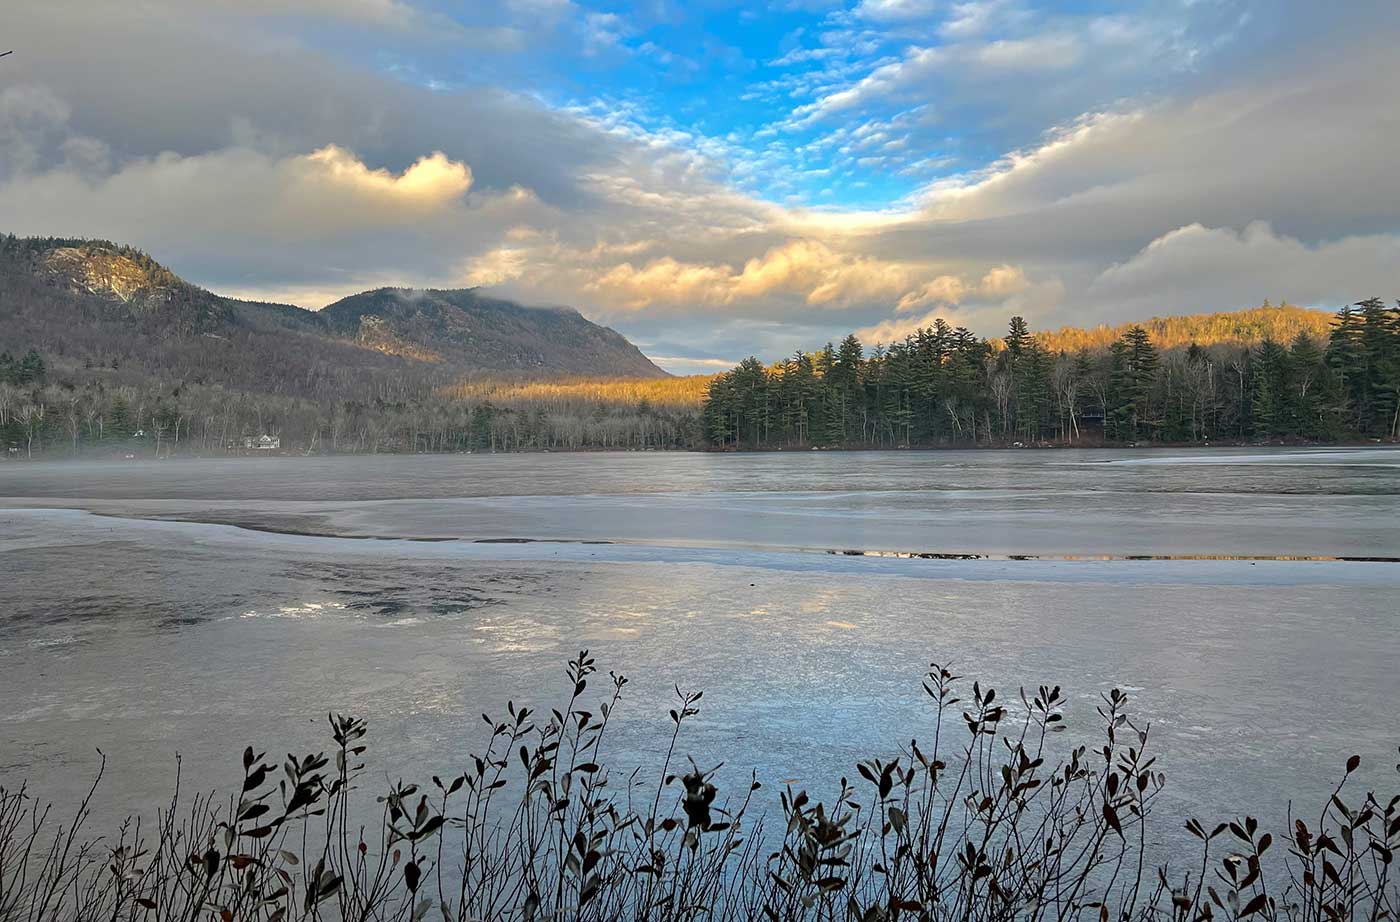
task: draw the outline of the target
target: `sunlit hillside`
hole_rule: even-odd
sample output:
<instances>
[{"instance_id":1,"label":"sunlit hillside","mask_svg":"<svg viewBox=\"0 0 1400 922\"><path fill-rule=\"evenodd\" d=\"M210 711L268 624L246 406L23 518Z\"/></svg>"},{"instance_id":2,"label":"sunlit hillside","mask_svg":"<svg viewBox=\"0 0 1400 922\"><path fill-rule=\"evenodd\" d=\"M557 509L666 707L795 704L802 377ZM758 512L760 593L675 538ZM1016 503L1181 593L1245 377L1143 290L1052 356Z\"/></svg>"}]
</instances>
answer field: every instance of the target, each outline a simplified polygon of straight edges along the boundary
<instances>
[{"instance_id":1,"label":"sunlit hillside","mask_svg":"<svg viewBox=\"0 0 1400 922\"><path fill-rule=\"evenodd\" d=\"M1145 322L1126 323L1113 327L1102 325L1087 329L1071 327L1036 334L1036 339L1051 352L1070 352L1105 349L1135 324L1144 327L1158 349L1172 349L1196 343L1203 346L1218 344L1254 345L1266 338L1281 343L1291 342L1299 332L1305 332L1316 339L1325 340L1335 316L1329 312L1284 304L1237 311L1152 318Z\"/></svg>"},{"instance_id":2,"label":"sunlit hillside","mask_svg":"<svg viewBox=\"0 0 1400 922\"><path fill-rule=\"evenodd\" d=\"M496 379L463 380L446 389L446 396L474 402L488 401L501 406L524 404L554 406L573 406L590 403L605 405L639 405L644 402L654 407L676 409L699 407L714 376L706 374L664 378L580 378L543 381L516 381Z\"/></svg>"}]
</instances>

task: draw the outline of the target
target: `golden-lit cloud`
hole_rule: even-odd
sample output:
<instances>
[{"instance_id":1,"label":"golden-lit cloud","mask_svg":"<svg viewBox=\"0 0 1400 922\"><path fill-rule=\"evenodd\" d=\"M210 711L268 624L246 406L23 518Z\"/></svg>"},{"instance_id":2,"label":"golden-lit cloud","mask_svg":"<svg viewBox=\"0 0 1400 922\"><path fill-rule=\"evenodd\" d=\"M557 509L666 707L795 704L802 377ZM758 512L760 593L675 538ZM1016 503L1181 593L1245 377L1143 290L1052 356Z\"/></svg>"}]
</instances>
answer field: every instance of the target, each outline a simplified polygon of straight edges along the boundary
<instances>
[{"instance_id":1,"label":"golden-lit cloud","mask_svg":"<svg viewBox=\"0 0 1400 922\"><path fill-rule=\"evenodd\" d=\"M587 284L586 289L623 308L639 310L657 304L693 304L698 305L722 303L732 277L726 267L683 263L671 257L664 257L635 268L630 262L612 267Z\"/></svg>"},{"instance_id":2,"label":"golden-lit cloud","mask_svg":"<svg viewBox=\"0 0 1400 922\"><path fill-rule=\"evenodd\" d=\"M388 204L434 207L466 194L472 184L472 173L466 164L450 160L443 152L436 151L419 159L398 176L385 169L371 169L349 152L335 145L329 145L302 157L289 158L284 165L292 174L293 187L304 188L314 185L327 186L339 193L356 195L364 200Z\"/></svg>"},{"instance_id":3,"label":"golden-lit cloud","mask_svg":"<svg viewBox=\"0 0 1400 922\"><path fill-rule=\"evenodd\" d=\"M988 331L1005 322L1010 316L1021 315L1035 322L1047 317L1064 302L1065 286L1061 280L1052 276L1033 282L1020 266L1000 265L992 268L978 279L966 279L951 275L941 276L902 299L896 309L899 315L858 329L855 334L865 342L886 344L900 340L941 318L952 324ZM916 316L906 316L917 308L924 312Z\"/></svg>"},{"instance_id":4,"label":"golden-lit cloud","mask_svg":"<svg viewBox=\"0 0 1400 922\"><path fill-rule=\"evenodd\" d=\"M969 281L954 275L942 275L905 294L896 305L896 311L901 313L937 305L954 307L971 298L1000 301L1025 292L1032 286L1020 266L1001 265L991 268L979 281Z\"/></svg>"},{"instance_id":5,"label":"golden-lit cloud","mask_svg":"<svg viewBox=\"0 0 1400 922\"><path fill-rule=\"evenodd\" d=\"M604 271L587 286L603 298L631 310L670 305L710 305L734 309L782 299L811 306L837 309L882 300L891 303L909 291L928 270L918 265L882 260L871 256L841 252L819 239L799 239L775 246L748 260L738 270L727 264L699 264L682 262L668 256L637 266L628 261Z\"/></svg>"},{"instance_id":6,"label":"golden-lit cloud","mask_svg":"<svg viewBox=\"0 0 1400 922\"><path fill-rule=\"evenodd\" d=\"M60 168L36 175L17 177L4 187L5 199L19 209L45 201L50 214L85 215L90 224L121 215L159 217L169 220L186 214L193 233L212 218L232 228L261 231L280 237L295 233L342 233L355 228L405 224L438 216L461 204L473 185L470 168L438 151L421 157L400 173L370 167L344 148L329 144L312 152L276 158L245 148L232 148L192 157L167 152L148 159L132 161L108 175L91 177L71 168Z\"/></svg>"}]
</instances>

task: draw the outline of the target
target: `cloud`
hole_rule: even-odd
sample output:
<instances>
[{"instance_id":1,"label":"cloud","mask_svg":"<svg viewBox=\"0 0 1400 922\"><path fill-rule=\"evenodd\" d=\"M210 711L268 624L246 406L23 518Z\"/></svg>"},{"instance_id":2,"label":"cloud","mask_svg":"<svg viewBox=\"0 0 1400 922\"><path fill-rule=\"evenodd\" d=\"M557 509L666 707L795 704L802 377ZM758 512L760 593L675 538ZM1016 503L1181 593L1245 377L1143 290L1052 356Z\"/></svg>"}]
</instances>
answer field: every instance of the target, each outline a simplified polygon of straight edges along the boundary
<instances>
[{"instance_id":1,"label":"cloud","mask_svg":"<svg viewBox=\"0 0 1400 922\"><path fill-rule=\"evenodd\" d=\"M606 53L625 53L629 51L623 43L624 39L635 33L628 22L618 14L609 12L589 12L584 15L581 30L581 34L586 54L595 55Z\"/></svg>"},{"instance_id":2,"label":"cloud","mask_svg":"<svg viewBox=\"0 0 1400 922\"><path fill-rule=\"evenodd\" d=\"M80 227L83 233L120 240L140 239L159 254L217 253L233 249L239 260L285 275L281 290L298 287L316 291L334 276L351 285L381 277L402 278L403 267L417 265L416 273L430 279L471 251L492 244L512 226L548 215L535 197L521 188L498 193L473 193L471 168L438 152L423 155L399 172L369 166L345 148L329 145L312 152L278 157L245 148L229 148L193 157L170 153L132 160L105 174L91 176L66 164L43 172L18 174L0 184L0 198L13 228L24 233L65 235ZM249 279L233 280L243 290L250 289Z\"/></svg>"},{"instance_id":3,"label":"cloud","mask_svg":"<svg viewBox=\"0 0 1400 922\"><path fill-rule=\"evenodd\" d=\"M1389 83L1400 78L1400 63L1380 53L1336 66L1325 77L1291 68L1192 99L1088 116L1033 149L1012 153L989 170L929 185L919 197L923 221L907 226L929 231L935 244L946 240L939 228L956 230L963 253L1010 249L1029 259L1117 260L1171 229L1191 224L1240 227L1264 219L1286 233L1314 243L1348 234L1392 230L1400 213L1400 189L1391 179L1393 168L1387 149L1400 141L1400 117L1385 106Z\"/></svg>"},{"instance_id":4,"label":"cloud","mask_svg":"<svg viewBox=\"0 0 1400 922\"><path fill-rule=\"evenodd\" d=\"M954 275L942 275L905 294L896 305L896 312L905 312L934 304L955 306L968 299L1004 299L1023 293L1031 287L1022 268L1018 266L1002 265L991 268L978 282L971 282Z\"/></svg>"},{"instance_id":5,"label":"cloud","mask_svg":"<svg viewBox=\"0 0 1400 922\"><path fill-rule=\"evenodd\" d=\"M942 24L939 29L940 34L952 38L968 38L980 35L991 30L996 24L1016 21L1024 17L1024 13L1018 9L1008 0L968 0L952 4L951 14Z\"/></svg>"},{"instance_id":6,"label":"cloud","mask_svg":"<svg viewBox=\"0 0 1400 922\"><path fill-rule=\"evenodd\" d=\"M1287 30L1306 30L1309 43L1282 42L1278 15L1244 32L1261 50L1222 61L1199 32L1238 33L1224 18L1235 0L1191 5L1189 29L1180 3L1140 3L1112 16L1055 17L1021 2L940 2L936 9L889 3L830 12L829 27L791 38L831 52L788 55L769 93L813 118L809 126L708 133L678 117L652 117L643 92L589 96L565 106L491 82L504 68L475 56L437 82L392 21L423 11L405 0L365 0L340 7L324 31L320 0L232 8L232 0L149 0L160 16L70 0L17 0L15 55L0 95L0 212L7 232L108 236L142 246L192 280L218 290L316 304L374 284L486 285L530 303L570 304L677 359L784 354L859 329L869 339L896 339L940 314L990 336L1015 312L1039 326L1116 321L1171 309L1217 309L1271 297L1327 304L1390 292L1400 201L1392 153L1400 144L1400 117L1389 99L1400 65L1383 40L1393 7L1353 5L1342 27L1312 6L1286 2ZM482 28L539 20L519 73L538 71L566 40L574 63L600 73L606 61L586 61L579 30L591 25L637 51L632 64L685 45L650 39L642 20L594 19L570 0L516 0L482 7ZM778 205L803 182L833 190L857 176L887 182L902 172L934 178L912 195L871 191L879 210ZM357 40L338 49L325 37L359 29Z\"/></svg>"},{"instance_id":7,"label":"cloud","mask_svg":"<svg viewBox=\"0 0 1400 922\"><path fill-rule=\"evenodd\" d=\"M889 343L901 340L921 328L929 327L940 318L954 325L964 325L988 333L1003 325L1009 317L1019 315L1035 322L1046 318L1063 304L1066 290L1062 280L1052 276L1032 281L1021 266L999 265L991 268L978 279L950 275L939 276L902 298L896 307L896 316L858 329L855 334L867 343ZM903 316L914 310L922 310L918 316Z\"/></svg>"},{"instance_id":8,"label":"cloud","mask_svg":"<svg viewBox=\"0 0 1400 922\"><path fill-rule=\"evenodd\" d=\"M770 309L807 307L840 309L877 302L891 303L910 294L930 270L925 266L883 260L873 256L840 252L821 240L808 238L789 241L745 261L737 270L728 265L681 262L667 255L636 267L630 261L616 265L588 284L590 289L628 309L637 310L660 305L687 307L706 305L729 310L751 310L755 304L767 304Z\"/></svg>"},{"instance_id":9,"label":"cloud","mask_svg":"<svg viewBox=\"0 0 1400 922\"><path fill-rule=\"evenodd\" d=\"M669 256L654 260L639 268L627 263L612 267L587 285L588 290L601 294L627 309L641 309L657 304L683 304L698 305L722 303L732 278L726 267L683 263Z\"/></svg>"},{"instance_id":10,"label":"cloud","mask_svg":"<svg viewBox=\"0 0 1400 922\"><path fill-rule=\"evenodd\" d=\"M290 158L283 163L290 168L292 189L298 191L310 187L340 195L351 195L361 200L357 205L365 204L418 207L430 209L465 195L471 186L472 176L466 164L449 160L443 152L437 151L419 159L397 177L385 169L371 169L344 149L331 145L300 158Z\"/></svg>"},{"instance_id":11,"label":"cloud","mask_svg":"<svg viewBox=\"0 0 1400 922\"><path fill-rule=\"evenodd\" d=\"M895 117L918 109L920 116L903 130L907 157L897 164L904 169L921 158L916 152L954 148L964 168L981 166L999 154L1031 145L1048 130L1073 121L1086 113L1116 108L1129 99L1197 91L1208 68L1225 75L1240 65L1226 53L1243 42L1288 41L1273 24L1287 16L1317 27L1316 18L1291 0L1266 16L1244 9L1245 0L1188 3L1141 0L1118 4L1110 15L1082 5L1032 3L1025 0L977 0L929 2L867 0L849 14L835 14L821 44L836 54L816 67L782 77L795 102L783 125L788 134L802 137L855 120ZM1258 63L1252 53L1238 59ZM1303 26L1291 38L1307 34ZM856 54L852 48L874 45Z\"/></svg>"},{"instance_id":12,"label":"cloud","mask_svg":"<svg viewBox=\"0 0 1400 922\"><path fill-rule=\"evenodd\" d=\"M960 277L952 275L940 275L901 297L895 308L897 312L904 312L935 304L955 305L960 303L969 291L968 285Z\"/></svg>"},{"instance_id":13,"label":"cloud","mask_svg":"<svg viewBox=\"0 0 1400 922\"><path fill-rule=\"evenodd\" d=\"M895 21L913 19L929 16L939 8L941 0L862 0L855 8L855 14L861 18L878 21Z\"/></svg>"},{"instance_id":14,"label":"cloud","mask_svg":"<svg viewBox=\"0 0 1400 922\"><path fill-rule=\"evenodd\" d=\"M29 171L42 166L46 157L56 157L59 152L53 148L56 141L60 142L71 113L66 103L43 86L7 86L0 94L0 170L11 172Z\"/></svg>"},{"instance_id":15,"label":"cloud","mask_svg":"<svg viewBox=\"0 0 1400 922\"><path fill-rule=\"evenodd\" d=\"M517 247L503 246L491 250L470 261L461 281L469 287L484 287L497 286L519 278L527 271L529 258L527 250Z\"/></svg>"},{"instance_id":16,"label":"cloud","mask_svg":"<svg viewBox=\"0 0 1400 922\"><path fill-rule=\"evenodd\" d=\"M1007 82L1042 78L1048 74L1070 71L1083 61L1086 51L1080 39L1073 34L1063 33L1020 38L909 48L901 59L881 66L853 84L825 95L813 102L796 108L793 113L793 125L808 125L852 111L865 111L871 107L916 102L929 97L931 88L954 79L962 84L958 91L964 94L977 85L993 83L997 93L1004 92Z\"/></svg>"},{"instance_id":17,"label":"cloud","mask_svg":"<svg viewBox=\"0 0 1400 922\"><path fill-rule=\"evenodd\" d=\"M667 370L677 374L712 374L732 369L740 361L736 359L704 358L697 358L682 356L661 356L648 354L648 358Z\"/></svg>"},{"instance_id":18,"label":"cloud","mask_svg":"<svg viewBox=\"0 0 1400 922\"><path fill-rule=\"evenodd\" d=\"M1088 298L1121 306L1138 315L1184 311L1227 310L1256 305L1266 297L1295 303L1339 305L1371 296L1393 297L1400 288L1400 233L1353 236L1313 246L1276 233L1266 222L1253 222L1241 231L1191 224L1162 235L1129 259L1104 270L1087 289Z\"/></svg>"},{"instance_id":19,"label":"cloud","mask_svg":"<svg viewBox=\"0 0 1400 922\"><path fill-rule=\"evenodd\" d=\"M48 222L52 227L93 222L158 219L167 222L187 222L185 233L197 233L214 217L220 233L233 229L294 241L330 233L343 234L358 229L380 229L434 219L461 202L472 185L471 169L439 152L421 157L400 174L370 168L345 149L330 145L310 153L275 159L259 152L237 148L191 157L170 153L126 163L118 171L94 180L65 168L14 178L0 188L13 219L25 224Z\"/></svg>"},{"instance_id":20,"label":"cloud","mask_svg":"<svg viewBox=\"0 0 1400 922\"><path fill-rule=\"evenodd\" d=\"M222 16L249 19L309 21L322 26L335 22L353 28L374 30L383 39L390 38L470 47L482 51L519 51L526 47L526 31L518 26L506 24L465 24L445 14L421 8L406 0L197 0L197 7ZM195 0L144 0L143 15L176 15L191 8ZM72 0L54 0L58 5Z\"/></svg>"}]
</instances>

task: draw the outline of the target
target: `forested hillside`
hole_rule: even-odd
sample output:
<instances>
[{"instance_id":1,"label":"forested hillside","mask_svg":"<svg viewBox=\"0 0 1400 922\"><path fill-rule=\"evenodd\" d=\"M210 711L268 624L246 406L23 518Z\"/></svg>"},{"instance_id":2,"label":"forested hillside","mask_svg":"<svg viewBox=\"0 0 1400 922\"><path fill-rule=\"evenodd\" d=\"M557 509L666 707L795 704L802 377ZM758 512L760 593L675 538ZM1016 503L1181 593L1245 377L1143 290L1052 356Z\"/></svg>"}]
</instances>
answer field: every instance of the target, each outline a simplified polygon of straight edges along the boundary
<instances>
[{"instance_id":1,"label":"forested hillside","mask_svg":"<svg viewBox=\"0 0 1400 922\"><path fill-rule=\"evenodd\" d=\"M224 298L185 282L138 250L99 241L0 237L0 350L9 360L0 360L0 456L211 453L239 450L247 437L277 436L284 451L425 451L531 447L677 447L697 444L696 403L681 413L636 399L571 394L570 399L464 398L449 392L464 381L502 383L603 377L665 381L669 377L616 332L591 323L573 310L529 308L469 291L381 289L344 299L321 312Z\"/></svg>"},{"instance_id":2,"label":"forested hillside","mask_svg":"<svg viewBox=\"0 0 1400 922\"><path fill-rule=\"evenodd\" d=\"M1334 318L1330 313L1286 304L1271 306L1266 299L1264 306L1239 311L1160 317L1139 323L1127 323L1112 327L1102 325L1089 328L1068 327L1033 334L1037 344L1052 353L1073 353L1083 350L1106 350L1136 325L1146 330L1155 346L1163 350L1186 348L1193 344L1204 346L1224 345L1254 346L1265 340L1283 343L1293 342L1300 332L1320 341L1327 338Z\"/></svg>"},{"instance_id":3,"label":"forested hillside","mask_svg":"<svg viewBox=\"0 0 1400 922\"><path fill-rule=\"evenodd\" d=\"M331 304L315 314L328 333L352 341L366 349L475 372L537 376L594 375L617 377L665 378L665 374L619 333L592 323L570 308L530 308L468 290L424 290L385 288L353 295Z\"/></svg>"},{"instance_id":4,"label":"forested hillside","mask_svg":"<svg viewBox=\"0 0 1400 922\"><path fill-rule=\"evenodd\" d=\"M814 354L803 353L770 368L751 358L711 383L703 413L707 440L717 447L760 448L824 446L908 447L942 445L1165 443L1291 439L1299 440L1394 439L1400 434L1400 310L1373 298L1341 311L1324 332L1297 308L1262 308L1279 313L1276 320L1252 311L1244 322L1285 329L1305 318L1291 341L1284 344L1266 336L1253 346L1223 342L1162 349L1146 327L1128 326L1104 348L1093 348L1094 337L1063 331L1044 338L1031 334L1021 317L1013 318L1003 340L988 341L941 321L869 356L854 336ZM1159 328L1208 330L1223 323L1213 315L1196 325L1157 321ZM1076 351L1050 349L1045 343L1086 342Z\"/></svg>"}]
</instances>

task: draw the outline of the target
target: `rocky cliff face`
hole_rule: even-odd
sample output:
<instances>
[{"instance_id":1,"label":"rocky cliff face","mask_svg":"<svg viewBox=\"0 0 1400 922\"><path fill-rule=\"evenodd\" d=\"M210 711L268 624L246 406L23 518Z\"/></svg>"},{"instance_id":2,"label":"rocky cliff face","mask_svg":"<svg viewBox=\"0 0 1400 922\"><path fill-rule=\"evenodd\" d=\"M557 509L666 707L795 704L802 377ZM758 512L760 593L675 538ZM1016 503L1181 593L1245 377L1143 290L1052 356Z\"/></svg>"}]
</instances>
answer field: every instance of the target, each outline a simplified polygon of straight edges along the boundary
<instances>
[{"instance_id":1,"label":"rocky cliff face","mask_svg":"<svg viewBox=\"0 0 1400 922\"><path fill-rule=\"evenodd\" d=\"M32 267L36 275L50 283L86 299L93 311L107 318L128 320L163 329L176 335L208 332L234 318L227 300L189 284L139 251L102 242L76 242L71 244L41 248L32 254Z\"/></svg>"},{"instance_id":2,"label":"rocky cliff face","mask_svg":"<svg viewBox=\"0 0 1400 922\"><path fill-rule=\"evenodd\" d=\"M56 278L74 289L103 297L111 297L128 304L134 300L161 299L164 287L137 261L121 253L96 247L57 247L42 258L42 265Z\"/></svg>"}]
</instances>

